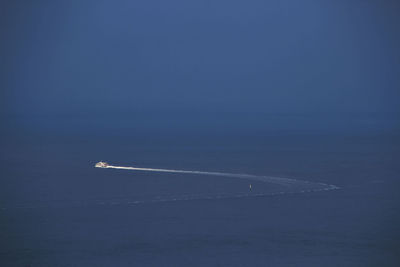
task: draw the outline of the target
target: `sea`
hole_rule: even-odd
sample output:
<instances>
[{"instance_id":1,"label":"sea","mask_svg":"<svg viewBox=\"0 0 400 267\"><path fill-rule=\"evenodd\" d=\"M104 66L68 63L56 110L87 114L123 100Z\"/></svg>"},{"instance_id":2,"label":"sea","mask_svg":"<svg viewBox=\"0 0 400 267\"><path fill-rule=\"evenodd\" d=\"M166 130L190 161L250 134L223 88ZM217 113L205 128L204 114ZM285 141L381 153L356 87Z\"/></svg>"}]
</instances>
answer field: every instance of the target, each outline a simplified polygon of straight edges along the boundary
<instances>
[{"instance_id":1,"label":"sea","mask_svg":"<svg viewBox=\"0 0 400 267\"><path fill-rule=\"evenodd\" d=\"M220 132L137 133L98 135L88 134L70 135L31 133L11 136L1 141L0 200L0 266L400 266L400 162L400 135L398 131L374 131L367 132L326 131L277 133L259 131L234 133ZM310 187L293 183L289 185L252 180L199 174L170 173L94 168L97 161L104 161L116 166L216 172L287 178L294 181L307 181ZM307 190L318 184L335 185L333 190Z\"/></svg>"}]
</instances>

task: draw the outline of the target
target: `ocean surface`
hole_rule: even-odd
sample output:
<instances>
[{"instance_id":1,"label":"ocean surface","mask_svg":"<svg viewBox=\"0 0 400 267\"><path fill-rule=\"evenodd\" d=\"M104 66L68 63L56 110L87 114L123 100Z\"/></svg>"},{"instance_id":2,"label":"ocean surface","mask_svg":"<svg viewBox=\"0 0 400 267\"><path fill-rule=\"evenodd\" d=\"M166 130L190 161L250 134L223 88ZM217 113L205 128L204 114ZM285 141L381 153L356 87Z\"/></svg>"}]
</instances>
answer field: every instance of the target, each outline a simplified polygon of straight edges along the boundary
<instances>
[{"instance_id":1,"label":"ocean surface","mask_svg":"<svg viewBox=\"0 0 400 267\"><path fill-rule=\"evenodd\" d=\"M284 135L200 135L160 136L139 135L114 138L100 138L56 136L43 137L31 136L2 141L0 192L0 266L400 266L400 163L400 138L398 134L386 132L362 134L324 134L316 133ZM305 192L304 188L225 177L94 168L94 164L101 160L120 166L190 170L281 177L339 186L336 190Z\"/></svg>"}]
</instances>

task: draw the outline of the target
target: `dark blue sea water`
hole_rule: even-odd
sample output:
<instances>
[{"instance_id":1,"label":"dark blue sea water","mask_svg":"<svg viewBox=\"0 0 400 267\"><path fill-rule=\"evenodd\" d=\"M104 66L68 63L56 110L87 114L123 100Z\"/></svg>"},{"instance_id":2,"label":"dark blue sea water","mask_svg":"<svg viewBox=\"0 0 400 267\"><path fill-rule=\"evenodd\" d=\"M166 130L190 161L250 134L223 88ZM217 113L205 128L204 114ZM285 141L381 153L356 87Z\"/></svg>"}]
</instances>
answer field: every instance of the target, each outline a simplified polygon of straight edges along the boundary
<instances>
[{"instance_id":1,"label":"dark blue sea water","mask_svg":"<svg viewBox=\"0 0 400 267\"><path fill-rule=\"evenodd\" d=\"M0 202L0 266L398 266L400 249L400 198L398 192L400 187L399 136L393 133L345 134L298 134L289 135L211 135L207 136L184 134L177 136L137 135L114 138L65 137L55 136L41 137L31 136L3 141L1 157ZM249 181L224 177L163 173L136 172L94 168L94 163L101 160L123 166L131 166L240 173L286 177L337 185L339 190L304 193L299 192L259 197L228 197L238 193L248 193ZM217 198L152 202L158 198L188 195L213 196L224 194L227 198ZM285 190L274 185L253 183L253 193L269 191L274 192ZM147 200L142 203L134 203L136 199Z\"/></svg>"}]
</instances>

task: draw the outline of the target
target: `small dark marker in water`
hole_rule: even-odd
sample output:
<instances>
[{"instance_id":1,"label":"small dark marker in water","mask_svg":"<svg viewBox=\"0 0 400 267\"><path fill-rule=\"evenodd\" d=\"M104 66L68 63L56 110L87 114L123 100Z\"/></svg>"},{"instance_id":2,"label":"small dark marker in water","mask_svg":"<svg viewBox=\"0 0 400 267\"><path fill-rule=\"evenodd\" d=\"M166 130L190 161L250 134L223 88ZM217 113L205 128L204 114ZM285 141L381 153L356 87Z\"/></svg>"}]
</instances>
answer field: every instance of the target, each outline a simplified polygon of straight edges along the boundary
<instances>
[{"instance_id":1,"label":"small dark marker in water","mask_svg":"<svg viewBox=\"0 0 400 267\"><path fill-rule=\"evenodd\" d=\"M252 185L250 183L249 185L249 189L251 192L252 188Z\"/></svg>"}]
</instances>

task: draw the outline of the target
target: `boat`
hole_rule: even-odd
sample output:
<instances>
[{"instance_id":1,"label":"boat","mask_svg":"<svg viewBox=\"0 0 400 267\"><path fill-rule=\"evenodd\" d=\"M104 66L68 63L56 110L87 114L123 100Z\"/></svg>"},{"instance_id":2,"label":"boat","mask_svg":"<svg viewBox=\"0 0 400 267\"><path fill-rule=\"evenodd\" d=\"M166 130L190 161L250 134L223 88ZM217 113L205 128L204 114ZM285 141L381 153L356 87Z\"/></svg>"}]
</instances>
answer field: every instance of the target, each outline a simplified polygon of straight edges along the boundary
<instances>
[{"instance_id":1,"label":"boat","mask_svg":"<svg viewBox=\"0 0 400 267\"><path fill-rule=\"evenodd\" d=\"M96 162L95 167L102 168L106 168L110 165L106 162L101 161L97 163Z\"/></svg>"}]
</instances>

